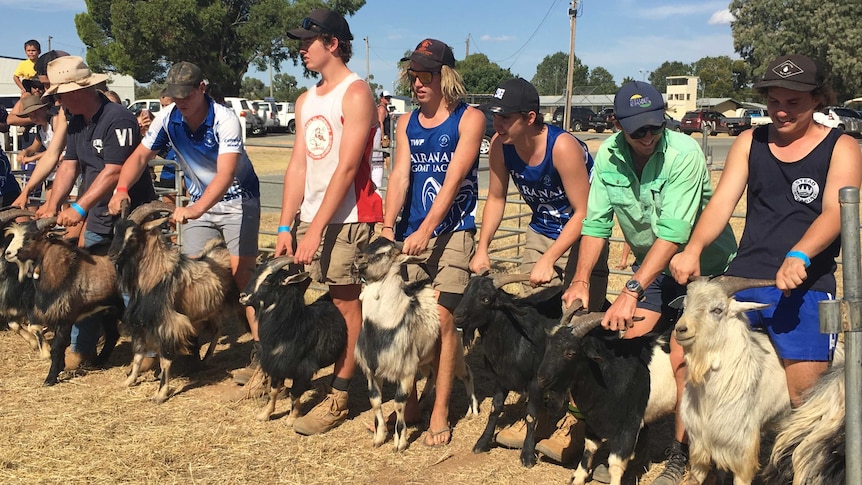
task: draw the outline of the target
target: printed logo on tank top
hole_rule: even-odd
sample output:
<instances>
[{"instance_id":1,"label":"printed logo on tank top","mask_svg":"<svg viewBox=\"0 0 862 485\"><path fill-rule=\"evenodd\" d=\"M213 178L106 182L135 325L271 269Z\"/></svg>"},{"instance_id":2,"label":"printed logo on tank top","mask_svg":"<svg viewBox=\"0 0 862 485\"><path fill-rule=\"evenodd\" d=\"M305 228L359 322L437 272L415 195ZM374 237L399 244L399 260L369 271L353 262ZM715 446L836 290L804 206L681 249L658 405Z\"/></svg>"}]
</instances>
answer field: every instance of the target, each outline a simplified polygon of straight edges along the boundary
<instances>
[{"instance_id":1,"label":"printed logo on tank top","mask_svg":"<svg viewBox=\"0 0 862 485\"><path fill-rule=\"evenodd\" d=\"M332 148L333 144L333 129L329 122L324 116L316 115L309 119L305 126L305 133L307 154L313 159L318 160L322 159L328 155Z\"/></svg>"},{"instance_id":2,"label":"printed logo on tank top","mask_svg":"<svg viewBox=\"0 0 862 485\"><path fill-rule=\"evenodd\" d=\"M795 180L792 184L791 190L794 198L796 201L808 204L817 199L820 190L819 185L814 179L808 178L800 178Z\"/></svg>"}]
</instances>

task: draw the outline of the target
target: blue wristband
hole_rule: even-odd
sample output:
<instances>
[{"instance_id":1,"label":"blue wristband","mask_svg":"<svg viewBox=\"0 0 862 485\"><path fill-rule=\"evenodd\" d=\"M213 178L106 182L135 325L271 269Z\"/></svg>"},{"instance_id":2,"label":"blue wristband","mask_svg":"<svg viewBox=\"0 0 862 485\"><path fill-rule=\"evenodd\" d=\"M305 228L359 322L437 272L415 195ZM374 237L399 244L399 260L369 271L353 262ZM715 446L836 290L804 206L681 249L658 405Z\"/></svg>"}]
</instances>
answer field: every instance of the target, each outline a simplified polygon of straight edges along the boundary
<instances>
[{"instance_id":1,"label":"blue wristband","mask_svg":"<svg viewBox=\"0 0 862 485\"><path fill-rule=\"evenodd\" d=\"M69 206L73 209L82 217L86 217L87 213L88 212L81 207L81 206L74 202Z\"/></svg>"},{"instance_id":2,"label":"blue wristband","mask_svg":"<svg viewBox=\"0 0 862 485\"><path fill-rule=\"evenodd\" d=\"M283 226L278 226L277 232L280 233L287 232L291 232L291 227L288 225L281 225Z\"/></svg>"},{"instance_id":3,"label":"blue wristband","mask_svg":"<svg viewBox=\"0 0 862 485\"><path fill-rule=\"evenodd\" d=\"M787 258L791 257L799 259L803 261L805 267L807 268L811 265L811 261L807 255L800 251L791 251L786 254Z\"/></svg>"}]
</instances>

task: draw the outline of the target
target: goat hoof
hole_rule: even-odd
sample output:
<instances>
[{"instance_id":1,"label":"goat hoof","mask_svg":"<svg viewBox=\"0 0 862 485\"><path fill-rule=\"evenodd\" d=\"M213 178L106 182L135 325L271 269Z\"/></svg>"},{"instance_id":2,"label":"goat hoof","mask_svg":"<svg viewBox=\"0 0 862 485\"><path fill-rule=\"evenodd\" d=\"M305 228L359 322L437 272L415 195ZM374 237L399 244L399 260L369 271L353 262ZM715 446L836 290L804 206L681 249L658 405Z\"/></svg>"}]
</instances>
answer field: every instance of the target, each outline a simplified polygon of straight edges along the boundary
<instances>
[{"instance_id":1,"label":"goat hoof","mask_svg":"<svg viewBox=\"0 0 862 485\"><path fill-rule=\"evenodd\" d=\"M383 443L385 441L381 441L377 442L379 441L375 439L373 441L373 447L376 448L380 447Z\"/></svg>"},{"instance_id":2,"label":"goat hoof","mask_svg":"<svg viewBox=\"0 0 862 485\"><path fill-rule=\"evenodd\" d=\"M57 378L48 378L44 381L43 385L45 386L49 386L49 387L54 385L57 384L58 380Z\"/></svg>"},{"instance_id":3,"label":"goat hoof","mask_svg":"<svg viewBox=\"0 0 862 485\"><path fill-rule=\"evenodd\" d=\"M264 412L257 415L256 418L258 421L262 421L264 422L270 420L271 414L267 412Z\"/></svg>"},{"instance_id":4,"label":"goat hoof","mask_svg":"<svg viewBox=\"0 0 862 485\"><path fill-rule=\"evenodd\" d=\"M527 468L532 468L537 462L537 458L535 453L526 454L522 453L520 460L523 466Z\"/></svg>"},{"instance_id":5,"label":"goat hoof","mask_svg":"<svg viewBox=\"0 0 862 485\"><path fill-rule=\"evenodd\" d=\"M490 446L488 445L482 445L476 444L473 449L473 453L476 454L485 453L490 451Z\"/></svg>"},{"instance_id":6,"label":"goat hoof","mask_svg":"<svg viewBox=\"0 0 862 485\"><path fill-rule=\"evenodd\" d=\"M164 403L167 399L167 398L168 397L164 396L157 395L152 398L152 402L156 404L160 404Z\"/></svg>"}]
</instances>

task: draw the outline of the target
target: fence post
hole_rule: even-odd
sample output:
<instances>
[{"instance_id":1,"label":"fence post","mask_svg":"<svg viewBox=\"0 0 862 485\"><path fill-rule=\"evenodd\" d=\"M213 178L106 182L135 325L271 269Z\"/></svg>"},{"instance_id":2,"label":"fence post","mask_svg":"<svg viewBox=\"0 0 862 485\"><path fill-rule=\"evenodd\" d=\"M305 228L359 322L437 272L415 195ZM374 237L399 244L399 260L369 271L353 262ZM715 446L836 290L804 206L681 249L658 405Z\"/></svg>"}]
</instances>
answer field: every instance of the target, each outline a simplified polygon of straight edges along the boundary
<instances>
[{"instance_id":1,"label":"fence post","mask_svg":"<svg viewBox=\"0 0 862 485\"><path fill-rule=\"evenodd\" d=\"M840 303L842 312L834 311L839 305L827 305L834 310L821 313L821 331L832 330L827 321L831 318L833 325L836 316L846 316L843 325L845 340L845 413L846 485L857 485L862 483L862 418L862 403L860 403L860 393L862 389L862 317L862 267L860 249L859 189L855 187L845 187L839 190L843 283L843 298Z\"/></svg>"}]
</instances>

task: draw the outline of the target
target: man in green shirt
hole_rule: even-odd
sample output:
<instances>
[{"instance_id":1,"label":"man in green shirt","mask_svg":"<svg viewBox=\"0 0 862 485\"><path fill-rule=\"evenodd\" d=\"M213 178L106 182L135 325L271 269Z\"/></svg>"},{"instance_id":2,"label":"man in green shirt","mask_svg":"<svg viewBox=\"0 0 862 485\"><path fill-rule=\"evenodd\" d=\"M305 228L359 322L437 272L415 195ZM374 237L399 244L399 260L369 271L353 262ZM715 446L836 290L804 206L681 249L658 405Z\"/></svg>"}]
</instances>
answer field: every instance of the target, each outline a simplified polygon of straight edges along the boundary
<instances>
[{"instance_id":1,"label":"man in green shirt","mask_svg":"<svg viewBox=\"0 0 862 485\"><path fill-rule=\"evenodd\" d=\"M614 105L619 131L601 145L596 156L579 251L578 264L572 283L562 297L567 307L577 298L587 305L589 301L588 278L612 230L616 216L626 241L634 254L633 275L606 313L601 325L606 329L625 332L625 339L672 327L678 315L667 304L685 293L685 287L675 283L667 268L672 256L685 247L697 220L713 193L709 174L702 151L692 137L665 129L664 112L665 105L661 94L648 83L635 81L622 86L615 96ZM730 226L726 225L720 236L701 255L701 266L704 276L724 273L738 246ZM685 431L677 415L675 441L670 449L665 470L653 483L657 485L676 485L682 481L687 459L687 445L683 444ZM671 339L671 362L676 376L679 401L684 385L685 370L681 346Z\"/></svg>"}]
</instances>

